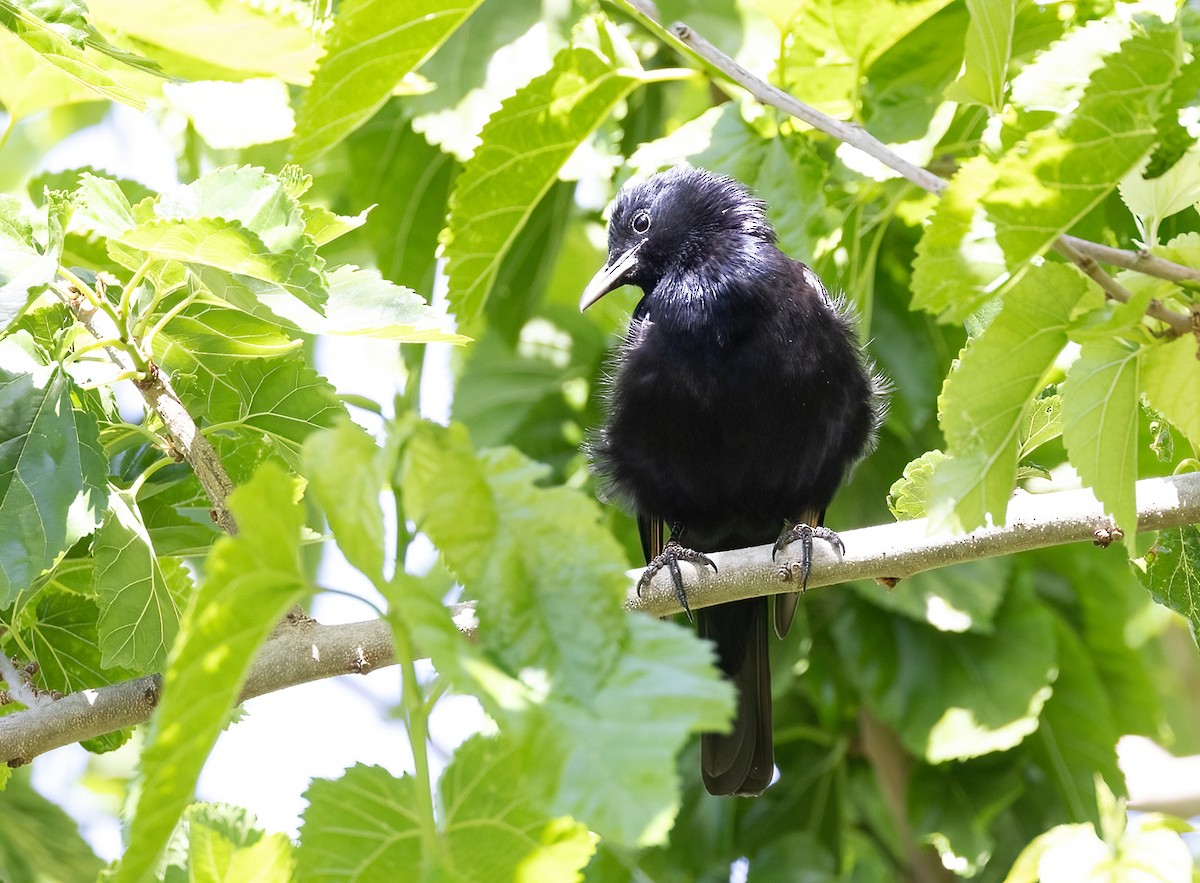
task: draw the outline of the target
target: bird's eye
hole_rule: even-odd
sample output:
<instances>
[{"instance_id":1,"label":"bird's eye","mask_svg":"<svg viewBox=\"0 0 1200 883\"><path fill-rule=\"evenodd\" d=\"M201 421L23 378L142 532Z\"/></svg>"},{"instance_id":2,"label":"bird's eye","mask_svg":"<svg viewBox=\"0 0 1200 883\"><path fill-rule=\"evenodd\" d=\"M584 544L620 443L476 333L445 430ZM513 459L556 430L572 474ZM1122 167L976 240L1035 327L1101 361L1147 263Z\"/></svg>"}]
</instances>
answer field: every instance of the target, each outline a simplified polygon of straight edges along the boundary
<instances>
[{"instance_id":1,"label":"bird's eye","mask_svg":"<svg viewBox=\"0 0 1200 883\"><path fill-rule=\"evenodd\" d=\"M632 229L635 233L642 234L646 233L650 229L651 222L649 213L644 210L639 210L633 214L630 223Z\"/></svg>"}]
</instances>

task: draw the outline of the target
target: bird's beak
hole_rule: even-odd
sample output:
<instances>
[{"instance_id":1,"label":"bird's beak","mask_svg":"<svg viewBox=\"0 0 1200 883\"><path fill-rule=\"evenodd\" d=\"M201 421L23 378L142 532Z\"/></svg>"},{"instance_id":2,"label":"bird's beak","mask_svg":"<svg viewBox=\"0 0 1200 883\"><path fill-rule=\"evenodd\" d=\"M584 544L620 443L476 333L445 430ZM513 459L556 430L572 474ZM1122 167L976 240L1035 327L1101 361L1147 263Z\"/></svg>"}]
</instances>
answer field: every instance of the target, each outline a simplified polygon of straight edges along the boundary
<instances>
[{"instance_id":1,"label":"bird's beak","mask_svg":"<svg viewBox=\"0 0 1200 883\"><path fill-rule=\"evenodd\" d=\"M580 311L582 312L606 294L626 283L637 264L637 254L643 242L639 242L606 264L592 279L585 288L580 301Z\"/></svg>"}]
</instances>

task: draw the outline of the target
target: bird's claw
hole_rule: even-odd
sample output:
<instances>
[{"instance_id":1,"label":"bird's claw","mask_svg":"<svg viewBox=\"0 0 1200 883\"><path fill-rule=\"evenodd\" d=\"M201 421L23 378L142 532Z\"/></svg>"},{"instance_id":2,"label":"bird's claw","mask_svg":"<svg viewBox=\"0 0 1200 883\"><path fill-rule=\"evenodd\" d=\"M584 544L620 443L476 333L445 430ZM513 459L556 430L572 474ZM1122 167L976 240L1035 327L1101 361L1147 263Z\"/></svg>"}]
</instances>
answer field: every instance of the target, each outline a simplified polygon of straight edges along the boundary
<instances>
[{"instance_id":1,"label":"bird's claw","mask_svg":"<svg viewBox=\"0 0 1200 883\"><path fill-rule=\"evenodd\" d=\"M670 574L677 598L690 622L693 618L687 599L679 566L679 561L685 561L697 566L704 565L712 568L714 573L718 572L716 565L704 554L683 546L672 538L664 546L661 552L649 562L638 581L636 589L639 598L644 588L648 586L653 576L665 567Z\"/></svg>"},{"instance_id":2,"label":"bird's claw","mask_svg":"<svg viewBox=\"0 0 1200 883\"><path fill-rule=\"evenodd\" d=\"M776 541L772 551L772 561L776 560L778 554L794 542L801 541L801 556L799 562L793 562L789 565L780 567L779 571L782 579L787 580L793 579L798 571L801 584L800 592L805 591L811 567L813 544L813 538L823 539L836 549L840 555L845 555L845 546L837 533L823 526L814 526L801 522L794 524L788 523Z\"/></svg>"}]
</instances>

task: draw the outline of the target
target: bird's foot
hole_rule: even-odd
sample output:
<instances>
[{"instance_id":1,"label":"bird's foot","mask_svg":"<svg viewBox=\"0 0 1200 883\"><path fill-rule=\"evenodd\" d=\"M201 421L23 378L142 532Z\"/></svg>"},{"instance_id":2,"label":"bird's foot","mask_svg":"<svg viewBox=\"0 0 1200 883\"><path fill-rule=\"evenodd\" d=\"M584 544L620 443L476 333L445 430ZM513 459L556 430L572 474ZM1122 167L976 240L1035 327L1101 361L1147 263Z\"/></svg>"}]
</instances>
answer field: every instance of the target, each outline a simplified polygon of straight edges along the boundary
<instances>
[{"instance_id":1,"label":"bird's foot","mask_svg":"<svg viewBox=\"0 0 1200 883\"><path fill-rule=\"evenodd\" d=\"M843 556L846 548L837 533L823 526L814 526L801 522L794 524L788 523L776 541L772 553L772 561L776 560L777 555L795 541L801 541L801 556L799 561L779 568L780 577L785 581L793 579L798 574L800 578L800 592L805 591L811 567L813 544L813 538L823 539L836 549Z\"/></svg>"},{"instance_id":2,"label":"bird's foot","mask_svg":"<svg viewBox=\"0 0 1200 883\"><path fill-rule=\"evenodd\" d=\"M656 573L665 568L670 574L677 598L691 622L692 617L682 579L679 562L684 561L697 565L704 565L712 568L715 574L718 567L704 554L685 547L672 537L664 546L661 552L649 562L637 584L637 592L639 596Z\"/></svg>"}]
</instances>

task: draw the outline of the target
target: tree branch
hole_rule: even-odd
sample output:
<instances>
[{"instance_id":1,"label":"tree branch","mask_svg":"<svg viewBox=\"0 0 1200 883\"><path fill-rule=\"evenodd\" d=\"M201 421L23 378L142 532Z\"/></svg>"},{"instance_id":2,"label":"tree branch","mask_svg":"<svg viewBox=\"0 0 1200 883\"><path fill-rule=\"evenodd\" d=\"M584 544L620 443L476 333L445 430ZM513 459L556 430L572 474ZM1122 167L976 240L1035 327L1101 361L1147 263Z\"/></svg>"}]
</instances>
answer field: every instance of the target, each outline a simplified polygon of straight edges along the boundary
<instances>
[{"instance_id":1,"label":"tree branch","mask_svg":"<svg viewBox=\"0 0 1200 883\"><path fill-rule=\"evenodd\" d=\"M1114 526L1090 491L1064 491L1038 495L1020 494L1010 503L1008 525L955 536L929 536L924 519L895 523L842 533L848 551L840 563L825 543L816 542L809 588L866 578L891 579L972 560L1079 541L1108 541ZM52 703L0 716L0 761L17 766L48 750L147 721L161 693L161 678L155 675L71 694ZM389 629L382 620L330 626L308 621L278 632L260 650L241 694L243 700L315 680L348 673L361 674L396 663ZM795 581L780 579L779 566L771 560L771 545L710 555L721 570L718 575L683 567L684 586L693 609L739 599L797 590ZM1200 522L1200 472L1163 479L1146 479L1137 484L1138 529L1153 530ZM668 575L658 575L640 599L633 588L642 570L631 570L626 607L661 617L681 611ZM449 609L461 633L470 637L476 627L471 603Z\"/></svg>"},{"instance_id":2,"label":"tree branch","mask_svg":"<svg viewBox=\"0 0 1200 883\"><path fill-rule=\"evenodd\" d=\"M981 527L967 534L931 534L925 518L841 532L847 551L840 561L827 543L815 542L808 589L860 579L895 580L944 566L1085 540L1106 546L1115 533L1115 524L1089 489L1039 494L1019 493L1010 501L1005 527ZM781 575L781 566L771 560L771 545L710 554L719 572L687 566L681 568L689 606L694 609L751 597L798 590L798 583ZM1200 522L1200 472L1164 478L1144 479L1136 485L1138 531L1155 530ZM630 571L631 585L625 606L661 617L682 611L668 573L658 572L640 598L633 586L642 570Z\"/></svg>"},{"instance_id":3,"label":"tree branch","mask_svg":"<svg viewBox=\"0 0 1200 883\"><path fill-rule=\"evenodd\" d=\"M134 383L146 402L162 421L167 437L175 452L191 466L211 503L213 520L230 535L237 535L237 526L225 502L234 486L212 446L204 436L171 387L168 379L151 364L151 370ZM121 340L122 333L110 316L90 302L73 287L57 283L52 290L68 307L76 319L98 340ZM115 346L104 346L109 359L122 370L136 376L140 373L128 354Z\"/></svg>"},{"instance_id":4,"label":"tree branch","mask_svg":"<svg viewBox=\"0 0 1200 883\"><path fill-rule=\"evenodd\" d=\"M948 180L901 157L857 124L837 120L800 101L793 96L757 77L684 23L678 22L664 29L657 10L649 0L622 0L626 5L677 40L694 54L746 90L763 104L775 107L879 161L922 189L940 196L950 184ZM1055 240L1053 247L1071 260L1109 296L1124 303L1130 299L1129 293L1101 268L1097 260L1176 282L1200 282L1200 271L1144 253L1124 251L1064 235ZM1156 300L1146 313L1169 326L1164 337L1173 338L1195 331L1200 336L1200 321L1189 315L1170 310Z\"/></svg>"}]
</instances>

